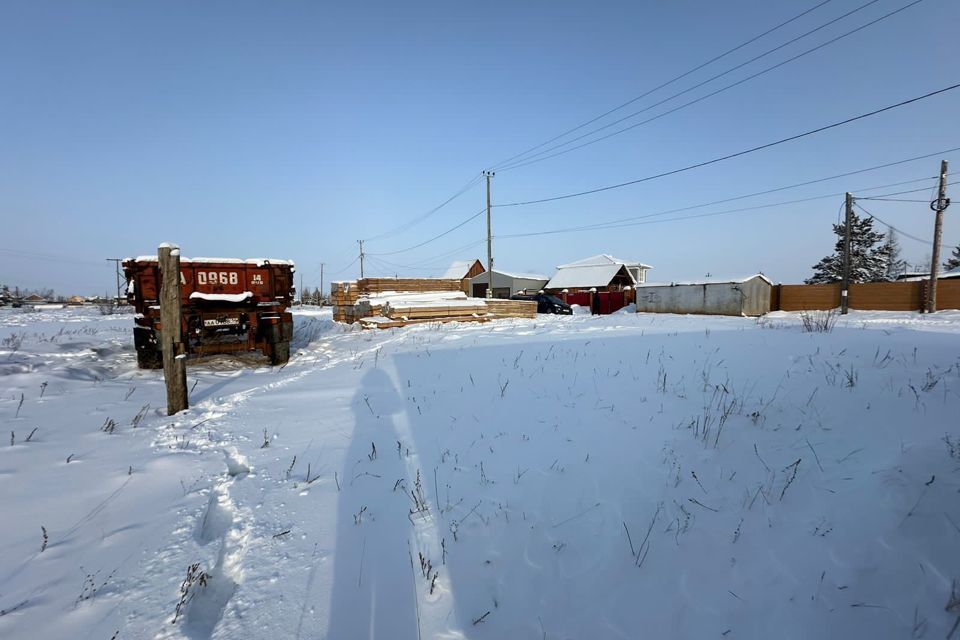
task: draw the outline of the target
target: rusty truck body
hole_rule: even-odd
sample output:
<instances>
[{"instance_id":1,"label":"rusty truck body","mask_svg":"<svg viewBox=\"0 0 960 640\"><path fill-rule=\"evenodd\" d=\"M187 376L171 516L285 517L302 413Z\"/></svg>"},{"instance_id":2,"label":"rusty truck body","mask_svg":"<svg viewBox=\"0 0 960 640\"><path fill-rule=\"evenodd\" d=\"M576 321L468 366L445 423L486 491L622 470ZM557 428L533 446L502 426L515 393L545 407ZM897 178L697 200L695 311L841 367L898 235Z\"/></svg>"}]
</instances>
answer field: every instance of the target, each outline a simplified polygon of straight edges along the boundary
<instances>
[{"instance_id":1,"label":"rusty truck body","mask_svg":"<svg viewBox=\"0 0 960 640\"><path fill-rule=\"evenodd\" d=\"M198 355L241 352L259 350L275 365L288 361L293 328L292 316L288 309L294 297L293 279L294 267L293 262L281 260L213 258L182 258L180 264L183 354ZM137 312L134 331L134 342L139 367L147 369L162 368L160 305L159 301L162 277L156 257L147 256L124 260L123 267L127 282L127 298Z\"/></svg>"}]
</instances>

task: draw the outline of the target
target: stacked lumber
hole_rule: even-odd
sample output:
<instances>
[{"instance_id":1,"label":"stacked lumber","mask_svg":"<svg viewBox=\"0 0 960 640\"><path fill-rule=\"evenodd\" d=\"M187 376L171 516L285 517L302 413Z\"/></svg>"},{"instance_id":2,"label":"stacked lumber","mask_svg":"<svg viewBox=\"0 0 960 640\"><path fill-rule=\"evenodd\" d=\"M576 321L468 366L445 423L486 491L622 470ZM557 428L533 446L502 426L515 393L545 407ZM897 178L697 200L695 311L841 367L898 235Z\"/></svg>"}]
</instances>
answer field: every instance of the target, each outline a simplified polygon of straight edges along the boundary
<instances>
[{"instance_id":1,"label":"stacked lumber","mask_svg":"<svg viewBox=\"0 0 960 640\"><path fill-rule=\"evenodd\" d=\"M467 318L486 315L488 311L487 307L483 300L476 299L476 302L470 302L466 304L448 305L441 304L431 305L404 305L403 302L387 303L382 310L382 314L388 318L408 320L446 318Z\"/></svg>"},{"instance_id":2,"label":"stacked lumber","mask_svg":"<svg viewBox=\"0 0 960 640\"><path fill-rule=\"evenodd\" d=\"M331 283L331 303L333 307L333 319L338 322L353 323L365 318L380 314L383 306L390 300L409 294L447 293L463 297L460 280L452 279L418 278L366 278L355 281L341 281Z\"/></svg>"},{"instance_id":3,"label":"stacked lumber","mask_svg":"<svg viewBox=\"0 0 960 640\"><path fill-rule=\"evenodd\" d=\"M332 305L337 306L351 306L356 303L359 297L359 290L356 285L356 282L334 282L331 286L331 291L330 300Z\"/></svg>"},{"instance_id":4,"label":"stacked lumber","mask_svg":"<svg viewBox=\"0 0 960 640\"><path fill-rule=\"evenodd\" d=\"M498 318L535 318L537 313L537 303L534 301L516 300L488 299L485 301L489 315Z\"/></svg>"},{"instance_id":5,"label":"stacked lumber","mask_svg":"<svg viewBox=\"0 0 960 640\"><path fill-rule=\"evenodd\" d=\"M359 297L359 292L356 286L356 282L350 281L340 281L331 283L330 301L333 308L333 320L339 322L352 323L357 320L354 307Z\"/></svg>"},{"instance_id":6,"label":"stacked lumber","mask_svg":"<svg viewBox=\"0 0 960 640\"><path fill-rule=\"evenodd\" d=\"M331 283L331 302L333 306L333 319L338 322L359 323L365 328L390 328L428 322L484 322L491 319L512 317L535 318L537 306L535 302L470 298L461 290L461 280L424 278L366 278L355 281Z\"/></svg>"},{"instance_id":7,"label":"stacked lumber","mask_svg":"<svg viewBox=\"0 0 960 640\"><path fill-rule=\"evenodd\" d=\"M367 278L356 281L356 287L360 293L373 294L388 292L414 292L418 293L437 292L453 292L461 290L461 281L457 279L417 278Z\"/></svg>"}]
</instances>

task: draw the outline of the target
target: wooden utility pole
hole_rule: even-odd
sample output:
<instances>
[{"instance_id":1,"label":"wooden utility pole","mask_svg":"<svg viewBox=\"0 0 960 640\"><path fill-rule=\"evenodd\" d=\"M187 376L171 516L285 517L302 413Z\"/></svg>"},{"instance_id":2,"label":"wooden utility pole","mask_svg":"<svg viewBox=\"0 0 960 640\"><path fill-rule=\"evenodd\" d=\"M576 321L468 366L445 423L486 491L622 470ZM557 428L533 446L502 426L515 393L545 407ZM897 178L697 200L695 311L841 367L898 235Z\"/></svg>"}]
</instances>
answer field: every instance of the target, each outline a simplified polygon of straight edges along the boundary
<instances>
[{"instance_id":1,"label":"wooden utility pole","mask_svg":"<svg viewBox=\"0 0 960 640\"><path fill-rule=\"evenodd\" d=\"M323 307L324 293L324 263L321 262L320 267L320 287L319 302L319 306Z\"/></svg>"},{"instance_id":2,"label":"wooden utility pole","mask_svg":"<svg viewBox=\"0 0 960 640\"><path fill-rule=\"evenodd\" d=\"M180 272L180 251L178 247L165 243L158 248L158 263L161 281L160 299L161 321L161 348L167 395L167 415L173 415L188 408L188 398L186 380L186 355L183 347L181 332L182 326Z\"/></svg>"},{"instance_id":3,"label":"wooden utility pole","mask_svg":"<svg viewBox=\"0 0 960 640\"><path fill-rule=\"evenodd\" d=\"M946 160L942 160L939 179L938 198L929 205L935 213L935 226L930 273L930 284L928 293L927 312L932 313L936 311L936 300L938 276L939 276L940 250L942 239L943 214L950 202L946 195L948 164Z\"/></svg>"},{"instance_id":4,"label":"wooden utility pole","mask_svg":"<svg viewBox=\"0 0 960 640\"><path fill-rule=\"evenodd\" d=\"M493 298L493 270L494 268L492 250L492 231L491 208L491 189L490 180L495 174L489 171L484 171L486 182L486 193L487 203L486 207L487 231L487 253L488 261L487 265L488 279L488 285L486 293L486 298Z\"/></svg>"},{"instance_id":5,"label":"wooden utility pole","mask_svg":"<svg viewBox=\"0 0 960 640\"><path fill-rule=\"evenodd\" d=\"M109 258L105 260L115 263L116 276L117 296L115 303L115 306L120 306L120 301L121 295L120 264L123 260L120 258Z\"/></svg>"},{"instance_id":6,"label":"wooden utility pole","mask_svg":"<svg viewBox=\"0 0 960 640\"><path fill-rule=\"evenodd\" d=\"M850 249L851 241L851 230L853 215L853 198L850 192L845 193L845 228L843 256L842 286L841 293L841 314L848 314L848 305L851 263Z\"/></svg>"},{"instance_id":7,"label":"wooden utility pole","mask_svg":"<svg viewBox=\"0 0 960 640\"><path fill-rule=\"evenodd\" d=\"M363 240L358 240L360 248L359 261L360 259L360 278L363 279L364 277L364 257L363 244Z\"/></svg>"}]
</instances>

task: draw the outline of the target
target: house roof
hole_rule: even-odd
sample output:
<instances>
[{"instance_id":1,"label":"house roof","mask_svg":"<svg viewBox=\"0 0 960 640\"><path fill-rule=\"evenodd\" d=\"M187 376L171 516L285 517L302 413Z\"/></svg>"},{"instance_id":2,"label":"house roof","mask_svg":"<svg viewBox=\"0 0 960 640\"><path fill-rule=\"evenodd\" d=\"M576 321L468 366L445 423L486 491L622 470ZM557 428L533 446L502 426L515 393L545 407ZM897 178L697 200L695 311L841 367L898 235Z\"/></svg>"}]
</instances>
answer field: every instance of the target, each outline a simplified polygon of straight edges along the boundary
<instances>
[{"instance_id":1,"label":"house roof","mask_svg":"<svg viewBox=\"0 0 960 640\"><path fill-rule=\"evenodd\" d=\"M560 267L557 272L544 287L550 289L606 287L620 271L624 268L624 264L605 264Z\"/></svg>"},{"instance_id":2,"label":"house roof","mask_svg":"<svg viewBox=\"0 0 960 640\"><path fill-rule=\"evenodd\" d=\"M441 277L444 279L461 279L466 278L468 273L479 260L473 259L475 260L469 260L453 261Z\"/></svg>"},{"instance_id":3,"label":"house roof","mask_svg":"<svg viewBox=\"0 0 960 640\"><path fill-rule=\"evenodd\" d=\"M930 271L924 272L906 272L898 276L896 280L899 281L918 281L929 280L930 276ZM955 268L938 274L938 279L945 279L960 278L960 267Z\"/></svg>"},{"instance_id":4,"label":"house roof","mask_svg":"<svg viewBox=\"0 0 960 640\"><path fill-rule=\"evenodd\" d=\"M545 287L552 289L602 287L607 286L623 267L632 268L651 269L651 266L639 262L623 260L607 254L599 254L578 261L558 266L557 271ZM633 276L628 269L627 273L633 281Z\"/></svg>"},{"instance_id":5,"label":"house roof","mask_svg":"<svg viewBox=\"0 0 960 640\"><path fill-rule=\"evenodd\" d=\"M540 274L513 272L509 272L498 269L494 269L493 272L510 278L519 279L537 280L548 281L550 277ZM480 275L475 277L481 277Z\"/></svg>"},{"instance_id":6,"label":"house roof","mask_svg":"<svg viewBox=\"0 0 960 640\"><path fill-rule=\"evenodd\" d=\"M654 267L639 262L623 260L607 254L599 254L578 261L562 265L558 265L558 269L578 267L618 265L624 265L628 267L637 267L649 269Z\"/></svg>"},{"instance_id":7,"label":"house roof","mask_svg":"<svg viewBox=\"0 0 960 640\"><path fill-rule=\"evenodd\" d=\"M661 282L649 282L636 285L638 289L644 287L658 287L684 285L730 284L741 284L746 282L755 278L759 278L771 285L775 284L770 279L763 274L758 273L746 277L726 278L710 278L709 280L691 281Z\"/></svg>"}]
</instances>

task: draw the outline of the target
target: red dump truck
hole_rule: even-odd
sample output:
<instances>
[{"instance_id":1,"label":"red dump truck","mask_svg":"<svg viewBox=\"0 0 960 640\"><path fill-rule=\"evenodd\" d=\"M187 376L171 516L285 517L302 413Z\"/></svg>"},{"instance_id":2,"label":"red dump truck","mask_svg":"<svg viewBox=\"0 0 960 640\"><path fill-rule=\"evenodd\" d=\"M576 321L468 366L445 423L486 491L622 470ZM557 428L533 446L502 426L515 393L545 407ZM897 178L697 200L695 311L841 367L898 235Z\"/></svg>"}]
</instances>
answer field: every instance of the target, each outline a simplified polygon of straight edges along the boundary
<instances>
[{"instance_id":1,"label":"red dump truck","mask_svg":"<svg viewBox=\"0 0 960 640\"><path fill-rule=\"evenodd\" d=\"M275 365L288 361L293 328L292 316L288 309L294 297L293 279L294 267L293 262L281 260L213 258L182 258L180 264L183 348L186 354L201 355L259 350ZM123 267L127 282L127 298L137 311L134 340L139 368L147 369L162 368L162 356L159 344L161 275L156 257L147 256L124 260Z\"/></svg>"}]
</instances>

